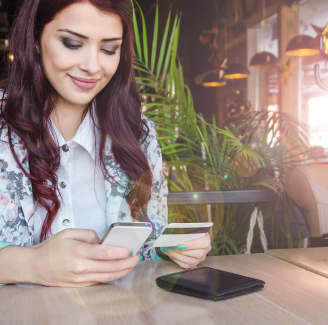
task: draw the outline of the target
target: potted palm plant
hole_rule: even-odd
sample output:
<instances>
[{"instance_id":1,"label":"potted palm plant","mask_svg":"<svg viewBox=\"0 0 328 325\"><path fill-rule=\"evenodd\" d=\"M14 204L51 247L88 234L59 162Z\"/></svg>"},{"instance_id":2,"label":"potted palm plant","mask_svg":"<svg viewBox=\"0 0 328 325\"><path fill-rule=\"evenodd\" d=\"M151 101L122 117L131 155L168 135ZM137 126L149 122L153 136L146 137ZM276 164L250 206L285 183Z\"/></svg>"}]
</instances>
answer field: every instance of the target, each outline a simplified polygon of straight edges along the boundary
<instances>
[{"instance_id":1,"label":"potted palm plant","mask_svg":"<svg viewBox=\"0 0 328 325\"><path fill-rule=\"evenodd\" d=\"M146 21L139 5L135 3L134 23L135 43L135 68L143 102L143 113L155 122L166 168L169 172L167 177L169 192L210 190L221 191L226 190L265 189L269 188L279 194L280 199L278 203L264 203L260 204L270 248L291 247L300 242L308 228L306 216L302 211L297 211L284 192L284 178L289 168L311 158L306 129L287 115L282 113L265 111L249 113L231 127L223 129L218 128L214 117L210 123L195 112L192 95L184 80L183 71L177 56L179 39L180 17L169 12L163 34L159 36L159 9L156 5L153 33L152 38L148 39ZM169 222L196 222L210 218L214 221L212 254L235 254L243 250L248 232L250 216L256 204L227 204L208 207L183 206L170 207Z\"/></svg>"}]
</instances>

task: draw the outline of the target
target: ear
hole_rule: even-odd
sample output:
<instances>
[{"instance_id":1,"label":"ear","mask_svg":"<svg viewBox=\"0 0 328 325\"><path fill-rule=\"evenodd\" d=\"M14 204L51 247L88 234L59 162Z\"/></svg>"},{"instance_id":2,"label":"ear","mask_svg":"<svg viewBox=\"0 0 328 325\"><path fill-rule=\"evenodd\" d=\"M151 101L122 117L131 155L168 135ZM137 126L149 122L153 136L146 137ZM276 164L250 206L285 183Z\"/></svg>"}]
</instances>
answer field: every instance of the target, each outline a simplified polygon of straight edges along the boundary
<instances>
[{"instance_id":1,"label":"ear","mask_svg":"<svg viewBox=\"0 0 328 325\"><path fill-rule=\"evenodd\" d=\"M39 42L36 42L36 50L39 55L40 55L40 49Z\"/></svg>"}]
</instances>

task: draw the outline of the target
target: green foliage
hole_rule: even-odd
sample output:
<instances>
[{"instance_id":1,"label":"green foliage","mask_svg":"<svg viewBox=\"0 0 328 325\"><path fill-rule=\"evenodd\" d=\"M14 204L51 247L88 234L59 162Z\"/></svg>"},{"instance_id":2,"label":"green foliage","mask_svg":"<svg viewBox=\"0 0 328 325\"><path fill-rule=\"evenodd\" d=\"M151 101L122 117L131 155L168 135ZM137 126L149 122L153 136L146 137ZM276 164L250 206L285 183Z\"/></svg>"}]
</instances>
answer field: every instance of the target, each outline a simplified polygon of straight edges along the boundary
<instances>
[{"instance_id":1,"label":"green foliage","mask_svg":"<svg viewBox=\"0 0 328 325\"><path fill-rule=\"evenodd\" d=\"M136 80L140 88L143 100L143 111L157 126L158 138L169 175L167 179L170 192L183 191L267 189L272 189L281 196L279 204L261 204L260 208L264 217L270 247L293 247L294 243L290 230L293 225L297 233L297 239L302 238L302 226L307 224L297 220L291 204L284 196L284 178L288 169L299 162L308 158L309 149L306 132L299 124L283 113L262 111L249 113L232 128L218 129L214 116L210 124L202 116L195 113L192 96L189 87L185 84L182 67L177 57L180 23L180 18L177 14L172 18L169 12L163 34L159 37L158 5L156 9L152 36L147 29L146 22L138 3L139 15L134 14L135 50L135 68L137 76ZM237 254L245 243L249 226L250 216L255 206L254 204L226 204L211 207L210 211L214 226L212 237L213 247L213 254ZM170 207L169 222L195 222L207 220L209 210L206 205L201 207L189 206ZM152 37L151 54L147 43ZM138 16L140 21L138 26Z\"/></svg>"}]
</instances>

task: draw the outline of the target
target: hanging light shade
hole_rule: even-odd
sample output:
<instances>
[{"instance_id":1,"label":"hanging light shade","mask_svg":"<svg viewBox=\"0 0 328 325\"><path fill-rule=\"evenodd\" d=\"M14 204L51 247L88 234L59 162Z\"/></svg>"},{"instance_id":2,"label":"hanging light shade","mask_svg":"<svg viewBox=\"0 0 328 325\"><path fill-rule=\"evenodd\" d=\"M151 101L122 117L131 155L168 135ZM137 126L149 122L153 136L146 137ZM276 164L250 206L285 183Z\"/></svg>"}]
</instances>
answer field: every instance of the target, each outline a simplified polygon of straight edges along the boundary
<instances>
[{"instance_id":1,"label":"hanging light shade","mask_svg":"<svg viewBox=\"0 0 328 325\"><path fill-rule=\"evenodd\" d=\"M202 85L206 87L221 87L226 85L226 81L222 78L221 79L217 71L212 71L205 76L203 80Z\"/></svg>"},{"instance_id":2,"label":"hanging light shade","mask_svg":"<svg viewBox=\"0 0 328 325\"><path fill-rule=\"evenodd\" d=\"M275 67L279 66L279 62L278 58L271 53L267 52L259 52L261 53L256 53L252 58L250 62L250 66L254 68L263 68L269 66Z\"/></svg>"},{"instance_id":3,"label":"hanging light shade","mask_svg":"<svg viewBox=\"0 0 328 325\"><path fill-rule=\"evenodd\" d=\"M315 39L307 35L297 35L288 42L286 49L286 54L290 56L309 56L316 55L320 53L319 49L319 45L317 39Z\"/></svg>"},{"instance_id":4,"label":"hanging light shade","mask_svg":"<svg viewBox=\"0 0 328 325\"><path fill-rule=\"evenodd\" d=\"M249 77L250 73L250 72L246 66L240 63L234 63L230 65L229 65L225 72L225 78L228 79L240 79Z\"/></svg>"}]
</instances>

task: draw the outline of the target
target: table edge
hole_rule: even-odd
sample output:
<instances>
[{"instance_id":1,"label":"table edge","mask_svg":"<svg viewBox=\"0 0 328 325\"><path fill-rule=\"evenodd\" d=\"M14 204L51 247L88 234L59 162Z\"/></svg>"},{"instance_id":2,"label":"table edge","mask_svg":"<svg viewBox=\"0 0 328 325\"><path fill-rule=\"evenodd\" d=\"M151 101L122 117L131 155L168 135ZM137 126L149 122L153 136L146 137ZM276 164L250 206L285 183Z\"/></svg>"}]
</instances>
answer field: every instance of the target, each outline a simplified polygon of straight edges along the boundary
<instances>
[{"instance_id":1,"label":"table edge","mask_svg":"<svg viewBox=\"0 0 328 325\"><path fill-rule=\"evenodd\" d=\"M322 272L310 267L298 262L293 261L290 259L276 254L271 251L266 251L265 254L270 256L274 258L276 258L285 262L293 265L306 270L310 272L314 273L323 277L328 278L328 274L326 274Z\"/></svg>"}]
</instances>

